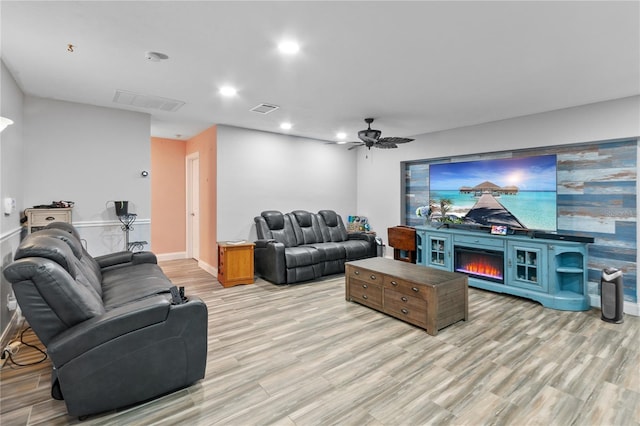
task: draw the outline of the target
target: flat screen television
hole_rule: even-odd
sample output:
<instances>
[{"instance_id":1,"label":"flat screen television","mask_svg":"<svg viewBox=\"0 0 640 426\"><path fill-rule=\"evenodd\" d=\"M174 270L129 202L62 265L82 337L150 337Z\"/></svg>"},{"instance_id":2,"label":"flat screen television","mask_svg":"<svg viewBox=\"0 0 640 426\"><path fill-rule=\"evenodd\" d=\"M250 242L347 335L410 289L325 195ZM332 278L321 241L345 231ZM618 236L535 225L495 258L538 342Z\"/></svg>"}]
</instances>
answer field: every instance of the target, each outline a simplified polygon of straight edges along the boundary
<instances>
[{"instance_id":1,"label":"flat screen television","mask_svg":"<svg viewBox=\"0 0 640 426\"><path fill-rule=\"evenodd\" d=\"M429 197L432 207L432 218L442 220L440 205L445 205L445 217L462 224L491 226L496 225L516 229L525 229L549 231L557 231L557 205L556 201L557 189L557 168L555 155L543 155L516 158L480 160L476 161L429 164Z\"/></svg>"}]
</instances>

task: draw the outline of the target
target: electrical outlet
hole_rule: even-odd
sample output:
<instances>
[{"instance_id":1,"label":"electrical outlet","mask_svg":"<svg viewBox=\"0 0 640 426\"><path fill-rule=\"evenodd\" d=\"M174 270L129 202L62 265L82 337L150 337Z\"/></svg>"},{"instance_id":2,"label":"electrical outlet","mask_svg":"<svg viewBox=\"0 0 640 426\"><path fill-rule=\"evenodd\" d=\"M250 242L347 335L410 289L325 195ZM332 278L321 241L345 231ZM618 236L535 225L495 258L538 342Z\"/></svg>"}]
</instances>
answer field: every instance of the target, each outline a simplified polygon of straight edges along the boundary
<instances>
[{"instance_id":1,"label":"electrical outlet","mask_svg":"<svg viewBox=\"0 0 640 426\"><path fill-rule=\"evenodd\" d=\"M4 348L3 353L2 351L1 359L5 359L6 358L8 354L13 355L17 354L20 348L21 342L17 341L13 341L15 342L12 342Z\"/></svg>"}]
</instances>

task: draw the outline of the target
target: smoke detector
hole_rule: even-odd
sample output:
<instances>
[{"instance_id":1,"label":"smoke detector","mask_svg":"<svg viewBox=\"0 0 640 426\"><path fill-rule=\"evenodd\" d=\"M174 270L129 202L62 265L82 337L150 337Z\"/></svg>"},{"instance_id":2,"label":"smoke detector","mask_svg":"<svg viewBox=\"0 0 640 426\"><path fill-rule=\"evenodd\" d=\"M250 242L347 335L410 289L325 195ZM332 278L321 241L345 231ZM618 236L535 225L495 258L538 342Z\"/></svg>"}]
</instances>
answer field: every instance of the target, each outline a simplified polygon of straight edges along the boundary
<instances>
[{"instance_id":1,"label":"smoke detector","mask_svg":"<svg viewBox=\"0 0 640 426\"><path fill-rule=\"evenodd\" d=\"M158 52L148 51L146 52L145 53L145 58L150 61L153 62L160 62L161 60L165 60L169 58L168 55Z\"/></svg>"}]
</instances>

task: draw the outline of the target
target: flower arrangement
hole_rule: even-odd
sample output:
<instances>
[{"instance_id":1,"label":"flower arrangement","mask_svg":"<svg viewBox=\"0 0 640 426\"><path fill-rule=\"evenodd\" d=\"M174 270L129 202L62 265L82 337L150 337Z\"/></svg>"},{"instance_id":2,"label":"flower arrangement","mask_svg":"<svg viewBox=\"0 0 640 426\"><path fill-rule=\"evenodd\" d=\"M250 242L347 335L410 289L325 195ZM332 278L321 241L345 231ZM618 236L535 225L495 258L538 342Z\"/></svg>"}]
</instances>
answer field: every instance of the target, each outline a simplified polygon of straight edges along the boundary
<instances>
[{"instance_id":1,"label":"flower arrangement","mask_svg":"<svg viewBox=\"0 0 640 426\"><path fill-rule=\"evenodd\" d=\"M425 219L425 223L429 221L432 213L432 210L430 206L421 206L416 209L416 216L421 217Z\"/></svg>"}]
</instances>

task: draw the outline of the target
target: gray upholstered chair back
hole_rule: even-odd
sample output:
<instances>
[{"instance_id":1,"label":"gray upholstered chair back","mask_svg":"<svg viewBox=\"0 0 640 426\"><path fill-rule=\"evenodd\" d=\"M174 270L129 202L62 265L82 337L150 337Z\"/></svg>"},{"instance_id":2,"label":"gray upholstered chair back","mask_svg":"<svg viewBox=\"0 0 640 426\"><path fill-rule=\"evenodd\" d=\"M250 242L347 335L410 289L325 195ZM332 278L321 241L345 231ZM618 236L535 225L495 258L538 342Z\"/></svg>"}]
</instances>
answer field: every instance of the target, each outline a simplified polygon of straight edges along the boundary
<instances>
[{"instance_id":1,"label":"gray upholstered chair back","mask_svg":"<svg viewBox=\"0 0 640 426\"><path fill-rule=\"evenodd\" d=\"M318 220L317 215L303 210L296 210L289 214L288 214L292 223L298 245L310 244L323 242L323 238Z\"/></svg>"},{"instance_id":2,"label":"gray upholstered chair back","mask_svg":"<svg viewBox=\"0 0 640 426\"><path fill-rule=\"evenodd\" d=\"M289 217L278 211L272 210L268 211L263 211L260 216L253 218L256 223L257 235L259 239L272 239L283 244L286 247L292 247L297 246L297 242L293 226Z\"/></svg>"},{"instance_id":3,"label":"gray upholstered chair back","mask_svg":"<svg viewBox=\"0 0 640 426\"><path fill-rule=\"evenodd\" d=\"M334 210L322 210L318 212L320 220L323 237L325 242L335 242L346 241L348 238L347 231L341 218Z\"/></svg>"}]
</instances>

